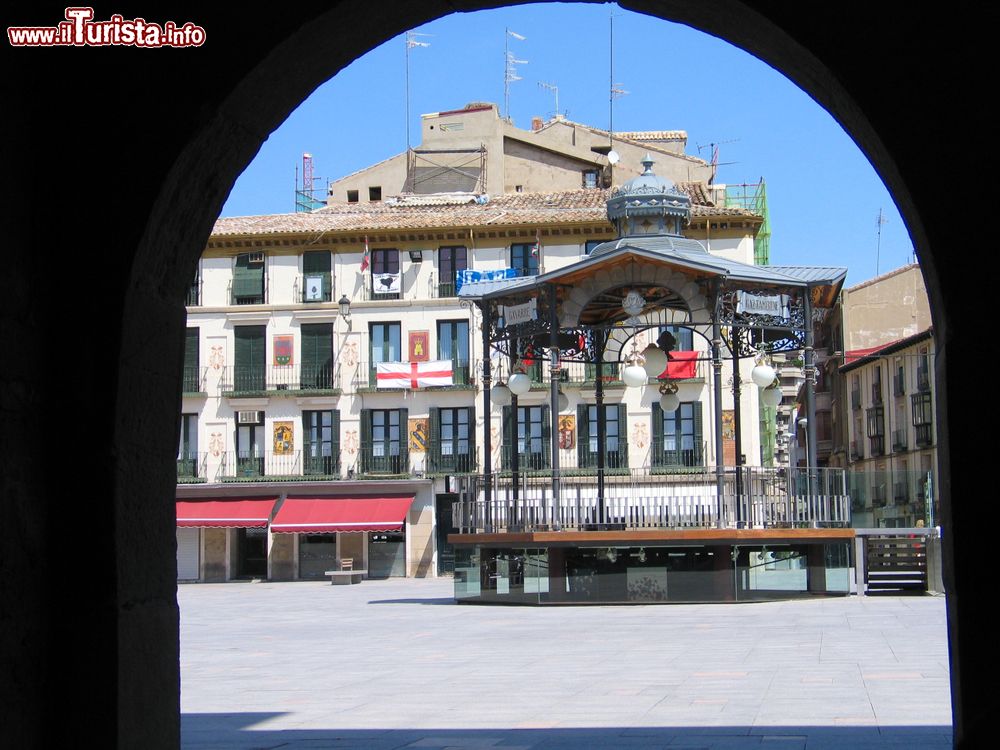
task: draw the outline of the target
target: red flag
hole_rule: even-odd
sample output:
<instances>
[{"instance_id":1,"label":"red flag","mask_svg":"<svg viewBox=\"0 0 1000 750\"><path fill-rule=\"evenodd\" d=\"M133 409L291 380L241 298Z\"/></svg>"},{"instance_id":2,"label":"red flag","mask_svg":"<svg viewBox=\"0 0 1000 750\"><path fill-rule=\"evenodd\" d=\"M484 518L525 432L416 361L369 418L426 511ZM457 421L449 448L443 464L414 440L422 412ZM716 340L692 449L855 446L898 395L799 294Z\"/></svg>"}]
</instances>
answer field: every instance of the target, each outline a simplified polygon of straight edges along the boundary
<instances>
[{"instance_id":1,"label":"red flag","mask_svg":"<svg viewBox=\"0 0 1000 750\"><path fill-rule=\"evenodd\" d=\"M370 256L368 240L367 234L365 237L365 247L363 257L361 264L361 273L367 270L369 266L369 260Z\"/></svg>"}]
</instances>

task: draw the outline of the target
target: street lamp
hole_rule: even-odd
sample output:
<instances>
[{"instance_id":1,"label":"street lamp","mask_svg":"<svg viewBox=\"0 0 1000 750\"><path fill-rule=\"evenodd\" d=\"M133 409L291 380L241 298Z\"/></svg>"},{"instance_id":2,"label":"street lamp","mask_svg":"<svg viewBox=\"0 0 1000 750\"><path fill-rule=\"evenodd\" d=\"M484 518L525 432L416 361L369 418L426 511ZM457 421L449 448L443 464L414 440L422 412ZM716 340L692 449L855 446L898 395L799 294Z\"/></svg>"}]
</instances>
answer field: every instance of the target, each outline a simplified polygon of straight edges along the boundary
<instances>
[{"instance_id":1,"label":"street lamp","mask_svg":"<svg viewBox=\"0 0 1000 750\"><path fill-rule=\"evenodd\" d=\"M338 302L340 316L341 315L347 322L350 322L350 309L351 303L349 298L344 293Z\"/></svg>"}]
</instances>

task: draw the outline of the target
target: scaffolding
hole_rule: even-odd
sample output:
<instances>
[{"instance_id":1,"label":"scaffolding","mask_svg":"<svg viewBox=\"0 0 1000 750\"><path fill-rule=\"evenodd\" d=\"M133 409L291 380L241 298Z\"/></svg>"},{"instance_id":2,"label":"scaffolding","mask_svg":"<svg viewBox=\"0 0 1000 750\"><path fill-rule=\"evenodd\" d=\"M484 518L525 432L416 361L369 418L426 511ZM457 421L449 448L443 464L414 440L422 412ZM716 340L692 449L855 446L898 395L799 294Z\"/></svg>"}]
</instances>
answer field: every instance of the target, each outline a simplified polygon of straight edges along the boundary
<instances>
[{"instance_id":1,"label":"scaffolding","mask_svg":"<svg viewBox=\"0 0 1000 750\"><path fill-rule=\"evenodd\" d=\"M302 180L300 184L297 164L296 169L295 212L311 212L326 205L325 200L318 199L315 195L317 181L322 182L322 178L314 177L312 155L304 152L302 162Z\"/></svg>"},{"instance_id":2,"label":"scaffolding","mask_svg":"<svg viewBox=\"0 0 1000 750\"><path fill-rule=\"evenodd\" d=\"M725 189L725 208L742 208L762 217L763 221L754 241L754 264L759 265L769 265L769 247L771 235L765 181L762 177L758 183L728 184Z\"/></svg>"}]
</instances>

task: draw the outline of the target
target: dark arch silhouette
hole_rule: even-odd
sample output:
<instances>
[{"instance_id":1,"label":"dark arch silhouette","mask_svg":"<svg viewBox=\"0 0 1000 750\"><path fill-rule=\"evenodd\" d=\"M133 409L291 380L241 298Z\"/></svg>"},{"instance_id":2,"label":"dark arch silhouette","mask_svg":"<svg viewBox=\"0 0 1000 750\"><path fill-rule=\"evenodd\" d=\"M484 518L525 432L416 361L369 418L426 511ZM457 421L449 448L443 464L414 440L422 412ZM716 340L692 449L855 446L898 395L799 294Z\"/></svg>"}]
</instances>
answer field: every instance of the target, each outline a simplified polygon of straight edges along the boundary
<instances>
[{"instance_id":1,"label":"dark arch silhouette","mask_svg":"<svg viewBox=\"0 0 1000 750\"><path fill-rule=\"evenodd\" d=\"M3 49L3 231L1 388L3 517L0 521L0 727L12 746L71 746L83 736L102 747L175 748L179 743L179 683L173 525L174 466L181 374L185 287L219 210L235 179L265 139L312 90L352 60L398 33L444 14L498 6L481 0L412 3L348 0L326 4L281 4L265 17L234 6L222 11L199 3L178 3L162 18L151 7L98 7L98 15L198 23L207 31L207 44L198 50ZM901 209L922 262L938 337L938 423L956 744L979 747L996 713L997 690L981 690L997 672L988 616L991 573L987 430L963 431L954 425L961 414L988 416L990 404L979 395L986 367L979 338L989 320L988 267L974 253L989 239L972 202L989 156L974 49L982 49L991 18L958 11L923 17L905 3L820 5L782 0L637 0L621 6L695 27L739 45L782 71L836 117L875 165ZM14 2L5 6L5 25L53 25L63 18L63 4ZM365 116L352 102L343 102L343 116Z\"/></svg>"}]
</instances>

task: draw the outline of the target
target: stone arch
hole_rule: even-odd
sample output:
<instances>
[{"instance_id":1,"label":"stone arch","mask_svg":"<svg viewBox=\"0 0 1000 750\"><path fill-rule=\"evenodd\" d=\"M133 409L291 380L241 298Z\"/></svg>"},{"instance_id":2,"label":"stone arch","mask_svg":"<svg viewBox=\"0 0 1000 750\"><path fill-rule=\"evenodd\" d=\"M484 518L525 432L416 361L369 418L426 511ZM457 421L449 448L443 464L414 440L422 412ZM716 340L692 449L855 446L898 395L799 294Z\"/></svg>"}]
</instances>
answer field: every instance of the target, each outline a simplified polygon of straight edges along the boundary
<instances>
[{"instance_id":1,"label":"stone arch","mask_svg":"<svg viewBox=\"0 0 1000 750\"><path fill-rule=\"evenodd\" d=\"M4 728L11 744L55 746L74 743L84 732L104 747L174 748L179 744L179 681L171 500L184 319L184 289L231 185L271 132L313 89L354 59L388 38L442 15L493 7L484 0L411 4L347 0L330 9L314 5L287 6L270 17L200 6L191 16L208 31L208 44L198 53L146 50L123 65L115 50L3 50L18 73L3 80L12 115L4 120L8 154L4 177L9 257L2 280L6 350L18 352L4 367L5 508L12 523L2 524L3 577ZM987 633L976 634L995 595L982 571L992 568L993 548L976 537L983 521L977 504L953 505L950 497L979 497L981 473L951 471L950 455L961 455L965 466L986 466L993 459L988 441L949 426L963 414L982 413L982 387L977 369L947 353L981 350L981 321L991 316L988 295L966 295L958 264L944 265L949 249L982 246L982 226L940 210L940 184L967 185L967 159L932 155L927 146L965 132L968 141L990 143L983 112L944 106L927 119L926 101L969 102L981 97L976 50L990 50L981 16L958 10L926 15L892 3L866 8L864 24L840 6L729 0L708 4L677 0L630 0L622 6L696 28L738 45L786 74L835 117L874 164L898 204L923 265L938 339L938 420L956 741L971 747L988 743L997 697L979 688L996 674L996 651ZM46 561L45 536L64 526L88 529L87 585L55 586L67 572ZM67 388L65 367L50 367L50 331L65 329L67 311L52 299L73 299L73 320L100 321L100 357L89 336L66 337L61 353L78 387ZM100 281L84 295L70 276L59 278L45 262L57 244L87 249ZM94 452L62 457L58 473L46 462L47 426L70 410L76 420L62 423L65 444L95 446ZM13 2L5 10L14 23L56 24L62 7ZM67 501L65 477L85 476L96 498L80 507ZM25 52L73 62L71 74L54 75L51 65L24 64ZM58 211L38 196L52 196L54 176L61 176ZM73 243L54 242L54 226L73 234ZM911 41L920 38L936 39L936 55ZM93 85L111 90L96 107Z\"/></svg>"}]
</instances>

